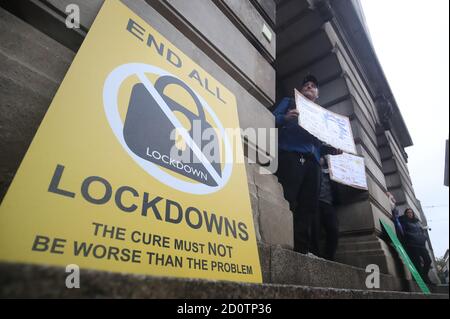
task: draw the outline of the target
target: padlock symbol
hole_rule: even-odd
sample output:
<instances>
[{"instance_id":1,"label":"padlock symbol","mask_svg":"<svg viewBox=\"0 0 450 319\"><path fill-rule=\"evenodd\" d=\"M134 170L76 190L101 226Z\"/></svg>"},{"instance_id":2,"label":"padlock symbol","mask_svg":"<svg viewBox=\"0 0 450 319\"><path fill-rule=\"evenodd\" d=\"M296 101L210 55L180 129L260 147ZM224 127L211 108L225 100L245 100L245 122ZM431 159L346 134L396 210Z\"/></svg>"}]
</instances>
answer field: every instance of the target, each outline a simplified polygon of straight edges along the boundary
<instances>
[{"instance_id":1,"label":"padlock symbol","mask_svg":"<svg viewBox=\"0 0 450 319\"><path fill-rule=\"evenodd\" d=\"M123 130L124 139L130 150L140 157L191 179L209 186L218 186L217 182L195 154L190 147L183 142L178 135L175 141L170 135L176 129L153 96L141 82L133 86ZM194 121L198 121L202 133L207 129L212 129L211 125L207 122L204 109L197 96L189 86L179 79L168 75L160 77L153 86L170 109L172 113L177 111L182 113L190 122L189 136L197 144L198 150L203 150L204 144L214 143L213 148L219 150L217 134L213 136L212 140L204 141L198 141L194 140ZM186 91L192 98L197 109L198 115L163 93L167 85L177 85ZM177 147L188 153L174 159L171 155L171 151L176 143ZM208 161L219 177L222 173L220 161ZM188 157L188 162L181 160Z\"/></svg>"}]
</instances>

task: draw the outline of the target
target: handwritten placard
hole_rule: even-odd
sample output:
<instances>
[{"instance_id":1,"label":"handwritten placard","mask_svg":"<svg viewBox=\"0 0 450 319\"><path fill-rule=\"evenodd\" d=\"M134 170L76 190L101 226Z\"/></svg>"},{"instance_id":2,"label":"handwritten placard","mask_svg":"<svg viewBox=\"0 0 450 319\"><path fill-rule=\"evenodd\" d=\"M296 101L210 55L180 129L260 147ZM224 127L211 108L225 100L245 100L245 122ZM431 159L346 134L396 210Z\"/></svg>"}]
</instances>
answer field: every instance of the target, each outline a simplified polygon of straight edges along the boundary
<instances>
[{"instance_id":1,"label":"handwritten placard","mask_svg":"<svg viewBox=\"0 0 450 319\"><path fill-rule=\"evenodd\" d=\"M356 149L349 119L345 116L332 112L312 102L296 90L295 95L296 106L299 112L298 122L300 126L323 142L343 151L352 154L356 154Z\"/></svg>"},{"instance_id":2,"label":"handwritten placard","mask_svg":"<svg viewBox=\"0 0 450 319\"><path fill-rule=\"evenodd\" d=\"M330 179L341 184L347 185L356 188L366 190L368 189L367 184L367 180L365 170L364 158L362 157L356 156L349 154L344 153L340 155L331 156L327 156L328 164L330 172Z\"/></svg>"}]
</instances>

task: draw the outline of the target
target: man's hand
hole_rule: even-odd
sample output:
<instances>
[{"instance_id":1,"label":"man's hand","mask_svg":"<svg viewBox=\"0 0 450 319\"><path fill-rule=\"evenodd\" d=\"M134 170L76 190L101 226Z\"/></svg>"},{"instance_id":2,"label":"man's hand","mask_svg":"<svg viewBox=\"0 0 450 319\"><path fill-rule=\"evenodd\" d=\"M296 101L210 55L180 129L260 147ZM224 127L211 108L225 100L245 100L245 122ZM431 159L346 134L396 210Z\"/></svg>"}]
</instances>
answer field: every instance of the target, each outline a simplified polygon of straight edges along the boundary
<instances>
[{"instance_id":1,"label":"man's hand","mask_svg":"<svg viewBox=\"0 0 450 319\"><path fill-rule=\"evenodd\" d=\"M330 153L328 154L333 155L342 155L344 153L341 149L337 149L333 147L330 147Z\"/></svg>"},{"instance_id":2,"label":"man's hand","mask_svg":"<svg viewBox=\"0 0 450 319\"><path fill-rule=\"evenodd\" d=\"M323 143L323 145L325 148L326 149L325 154L330 155L342 155L344 152L340 149L334 147L326 143Z\"/></svg>"},{"instance_id":3,"label":"man's hand","mask_svg":"<svg viewBox=\"0 0 450 319\"><path fill-rule=\"evenodd\" d=\"M284 119L287 121L293 120L298 118L299 114L299 111L296 109L292 109L290 110L285 114Z\"/></svg>"}]
</instances>

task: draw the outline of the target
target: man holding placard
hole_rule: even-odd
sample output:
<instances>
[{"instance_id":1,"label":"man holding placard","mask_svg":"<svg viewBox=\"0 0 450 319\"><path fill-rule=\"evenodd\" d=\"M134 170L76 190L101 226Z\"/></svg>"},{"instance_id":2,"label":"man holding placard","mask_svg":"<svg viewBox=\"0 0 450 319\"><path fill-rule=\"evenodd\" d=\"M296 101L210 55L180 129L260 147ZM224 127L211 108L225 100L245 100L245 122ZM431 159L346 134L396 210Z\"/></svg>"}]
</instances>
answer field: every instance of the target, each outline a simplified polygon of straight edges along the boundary
<instances>
[{"instance_id":1,"label":"man holding placard","mask_svg":"<svg viewBox=\"0 0 450 319\"><path fill-rule=\"evenodd\" d=\"M294 99L286 97L279 103L274 112L276 120L276 126L279 130L279 166L277 174L279 181L283 186L285 199L287 199L294 214L294 250L301 253L308 253L312 247L317 247L319 243L314 243L311 234L312 226L317 215L319 199L321 170L319 165L320 157L325 154L338 153L336 149L326 145L299 125L298 121L299 115ZM315 102L319 96L318 80L310 74L303 81L299 92L310 101Z\"/></svg>"}]
</instances>

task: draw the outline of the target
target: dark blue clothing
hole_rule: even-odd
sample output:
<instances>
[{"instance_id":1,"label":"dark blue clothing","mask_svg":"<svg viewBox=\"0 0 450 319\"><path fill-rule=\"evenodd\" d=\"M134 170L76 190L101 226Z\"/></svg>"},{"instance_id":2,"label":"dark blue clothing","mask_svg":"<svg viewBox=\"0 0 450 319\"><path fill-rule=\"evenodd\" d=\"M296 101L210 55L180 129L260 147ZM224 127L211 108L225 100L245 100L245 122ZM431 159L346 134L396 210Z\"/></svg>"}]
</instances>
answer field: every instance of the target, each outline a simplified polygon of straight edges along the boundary
<instances>
[{"instance_id":1,"label":"dark blue clothing","mask_svg":"<svg viewBox=\"0 0 450 319\"><path fill-rule=\"evenodd\" d=\"M432 262L427 249L426 244L427 238L420 222L415 216L412 219L407 217L406 215L402 215L398 219L403 229L404 235L404 239L406 246L406 250L411 260L415 266L426 283L431 283L428 275Z\"/></svg>"},{"instance_id":2,"label":"dark blue clothing","mask_svg":"<svg viewBox=\"0 0 450 319\"><path fill-rule=\"evenodd\" d=\"M399 220L402 226L404 234L404 238L407 246L418 247L425 247L426 237L423 230L419 220L415 216L412 220L405 215L399 216Z\"/></svg>"},{"instance_id":3,"label":"dark blue clothing","mask_svg":"<svg viewBox=\"0 0 450 319\"><path fill-rule=\"evenodd\" d=\"M319 164L321 155L327 154L328 150L325 149L322 142L298 125L298 120L295 119L287 121L283 118L289 110L295 108L295 102L293 98L284 97L275 109L273 113L275 117L279 135L279 149L290 152L305 153L312 153Z\"/></svg>"},{"instance_id":4,"label":"dark blue clothing","mask_svg":"<svg viewBox=\"0 0 450 319\"><path fill-rule=\"evenodd\" d=\"M392 220L395 226L396 231L399 238L403 239L404 237L404 233L402 225L400 222L399 217L399 213L397 208L396 207L392 209Z\"/></svg>"}]
</instances>

